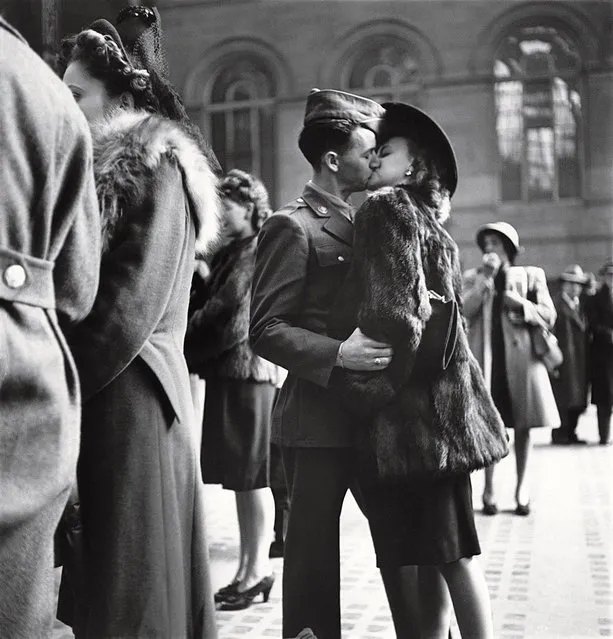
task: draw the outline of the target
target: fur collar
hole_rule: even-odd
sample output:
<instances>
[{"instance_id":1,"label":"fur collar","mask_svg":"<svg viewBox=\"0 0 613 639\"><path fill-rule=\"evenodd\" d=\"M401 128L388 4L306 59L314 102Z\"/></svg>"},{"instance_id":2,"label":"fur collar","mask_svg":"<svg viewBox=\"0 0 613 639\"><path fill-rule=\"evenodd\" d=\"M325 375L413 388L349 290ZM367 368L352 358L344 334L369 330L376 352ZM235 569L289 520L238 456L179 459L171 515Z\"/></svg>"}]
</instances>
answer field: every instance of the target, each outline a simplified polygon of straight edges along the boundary
<instances>
[{"instance_id":1,"label":"fur collar","mask_svg":"<svg viewBox=\"0 0 613 639\"><path fill-rule=\"evenodd\" d=\"M216 178L207 160L196 143L181 128L177 123L143 111L121 111L93 130L94 150L94 166L97 193L102 215L103 245L106 250L121 217L123 209L137 198L145 175L155 169L164 157L172 157L178 164L183 174L186 191L196 226L196 253L202 255L217 236L220 209Z\"/></svg>"}]
</instances>

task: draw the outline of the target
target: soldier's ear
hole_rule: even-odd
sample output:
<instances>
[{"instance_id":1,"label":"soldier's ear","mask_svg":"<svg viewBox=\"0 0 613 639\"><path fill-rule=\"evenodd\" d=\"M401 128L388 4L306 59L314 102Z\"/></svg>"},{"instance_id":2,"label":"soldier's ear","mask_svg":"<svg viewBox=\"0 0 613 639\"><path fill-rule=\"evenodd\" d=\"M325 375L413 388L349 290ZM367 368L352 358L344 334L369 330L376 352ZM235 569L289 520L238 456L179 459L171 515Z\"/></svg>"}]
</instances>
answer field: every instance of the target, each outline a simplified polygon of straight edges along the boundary
<instances>
[{"instance_id":1,"label":"soldier's ear","mask_svg":"<svg viewBox=\"0 0 613 639\"><path fill-rule=\"evenodd\" d=\"M339 157L337 152L333 151L327 151L323 156L322 160L322 164L326 167L331 171L335 173L339 171Z\"/></svg>"}]
</instances>

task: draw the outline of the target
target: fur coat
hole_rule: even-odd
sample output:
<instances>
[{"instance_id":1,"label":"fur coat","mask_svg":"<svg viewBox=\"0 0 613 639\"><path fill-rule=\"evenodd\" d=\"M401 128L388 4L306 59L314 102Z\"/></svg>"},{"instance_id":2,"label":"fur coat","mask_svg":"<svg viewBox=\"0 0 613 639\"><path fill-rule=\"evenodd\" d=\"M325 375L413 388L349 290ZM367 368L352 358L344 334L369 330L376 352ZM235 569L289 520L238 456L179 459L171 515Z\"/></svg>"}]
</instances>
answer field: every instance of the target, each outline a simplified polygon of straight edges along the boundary
<instances>
[{"instance_id":1,"label":"fur coat","mask_svg":"<svg viewBox=\"0 0 613 639\"><path fill-rule=\"evenodd\" d=\"M359 446L365 471L378 481L393 482L421 476L429 478L463 470L469 471L486 466L507 455L508 446L503 424L486 388L480 368L469 349L463 323L460 327L454 358L447 369L434 379L427 379L415 369L417 352L425 326L432 312L428 290L456 299L461 306L461 279L457 246L436 218L436 213L418 197L402 186L378 190L367 199L357 213L355 223L354 258L346 283L329 318L330 335L346 339L357 325L369 337L392 345L395 354L391 363L383 372L367 373L336 369L333 382L350 409L366 419Z\"/></svg>"},{"instance_id":2,"label":"fur coat","mask_svg":"<svg viewBox=\"0 0 613 639\"><path fill-rule=\"evenodd\" d=\"M233 242L217 253L211 264L211 271L205 282L193 288L187 333L185 343L185 355L190 371L205 379L220 378L240 379L277 384L281 381L281 368L254 354L249 342L249 332L251 289L254 273L257 239L255 235L242 240Z\"/></svg>"}]
</instances>

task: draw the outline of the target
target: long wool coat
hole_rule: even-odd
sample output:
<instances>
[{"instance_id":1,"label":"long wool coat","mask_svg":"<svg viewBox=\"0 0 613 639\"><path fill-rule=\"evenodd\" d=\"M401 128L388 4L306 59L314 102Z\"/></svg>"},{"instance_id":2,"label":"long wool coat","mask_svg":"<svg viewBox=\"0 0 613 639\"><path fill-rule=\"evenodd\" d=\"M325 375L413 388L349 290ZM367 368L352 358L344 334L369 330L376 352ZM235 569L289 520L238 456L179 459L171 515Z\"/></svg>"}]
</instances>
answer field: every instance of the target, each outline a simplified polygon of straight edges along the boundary
<instances>
[{"instance_id":1,"label":"long wool coat","mask_svg":"<svg viewBox=\"0 0 613 639\"><path fill-rule=\"evenodd\" d=\"M613 301L610 290L606 285L602 285L595 295L588 299L586 307L591 337L591 364L590 368L592 388L592 396L591 400L593 404L613 405Z\"/></svg>"},{"instance_id":2,"label":"long wool coat","mask_svg":"<svg viewBox=\"0 0 613 639\"><path fill-rule=\"evenodd\" d=\"M490 464L507 454L508 446L503 424L488 392L478 363L470 351L463 325L459 329L456 351L449 367L433 380L426 379L416 368L416 355L426 323L432 312L428 294L429 289L461 303L461 281L457 245L438 221L434 211L404 187L384 188L369 197L359 210L355 220L354 257L349 275L329 319L330 334L345 339L357 325L367 336L392 345L395 353L392 362L383 372L365 373L336 368L333 382L353 412L365 418L366 437L359 444L367 471L372 471L376 480L395 482L419 475L433 476L457 469L458 465L468 459L472 470Z\"/></svg>"},{"instance_id":3,"label":"long wool coat","mask_svg":"<svg viewBox=\"0 0 613 639\"><path fill-rule=\"evenodd\" d=\"M507 269L507 288L516 292L523 298L523 308L521 314L514 314L504 310L502 320L506 369L513 414L514 428L519 429L538 427L557 428L560 424L560 419L547 370L544 364L533 355L529 327L536 324L539 317L551 328L556 320L556 311L547 286L545 274L541 268L514 266ZM464 311L469 327L469 340L472 351L482 367L488 386L491 379L491 331L493 295L480 269L471 269L464 274Z\"/></svg>"},{"instance_id":4,"label":"long wool coat","mask_svg":"<svg viewBox=\"0 0 613 639\"><path fill-rule=\"evenodd\" d=\"M588 372L588 340L587 323L585 315L581 308L572 308L564 294L559 294L554 300L557 316L554 328L564 359L557 372L557 376L552 379L554 393L560 412L570 409L586 409L589 385Z\"/></svg>"},{"instance_id":5,"label":"long wool coat","mask_svg":"<svg viewBox=\"0 0 613 639\"><path fill-rule=\"evenodd\" d=\"M0 277L0 584L0 636L20 639L50 636L54 610L53 559L53 535L74 480L79 443L80 405L76 371L62 331L84 318L93 305L98 283L100 222L93 181L91 141L86 121L67 89L15 31L0 18Z\"/></svg>"},{"instance_id":6,"label":"long wool coat","mask_svg":"<svg viewBox=\"0 0 613 639\"><path fill-rule=\"evenodd\" d=\"M100 287L92 312L69 337L83 386L82 446L78 476L86 556L86 586L74 622L81 637L112 637L207 638L216 636L204 526L202 496L188 373L183 354L190 286L193 271L196 237L204 244L216 233L217 205L216 180L197 145L174 123L146 113L124 112L94 131L94 163L96 186L102 212L103 246Z\"/></svg>"},{"instance_id":7,"label":"long wool coat","mask_svg":"<svg viewBox=\"0 0 613 639\"><path fill-rule=\"evenodd\" d=\"M281 368L253 353L249 340L251 289L254 273L257 242L257 235L233 242L220 250L211 262L211 271L204 285L192 293L191 309L185 343L185 355L190 371L207 380L216 379L233 379L266 382L277 385L281 379Z\"/></svg>"}]
</instances>

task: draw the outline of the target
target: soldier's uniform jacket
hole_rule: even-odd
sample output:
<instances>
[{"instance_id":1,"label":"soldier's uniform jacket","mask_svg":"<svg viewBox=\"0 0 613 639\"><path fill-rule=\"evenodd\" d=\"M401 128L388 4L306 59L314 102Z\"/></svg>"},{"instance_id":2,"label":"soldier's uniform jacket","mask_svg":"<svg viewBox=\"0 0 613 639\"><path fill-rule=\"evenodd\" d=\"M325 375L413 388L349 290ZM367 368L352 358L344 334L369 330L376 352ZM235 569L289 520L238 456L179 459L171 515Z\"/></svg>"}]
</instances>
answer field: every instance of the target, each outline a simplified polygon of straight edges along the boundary
<instances>
[{"instance_id":1,"label":"soldier's uniform jacket","mask_svg":"<svg viewBox=\"0 0 613 639\"><path fill-rule=\"evenodd\" d=\"M100 224L92 168L92 151L88 125L68 89L8 24L0 18L0 210L0 531L0 577L4 587L0 603L0 635L4 637L41 637L50 634L53 587L51 570L53 534L73 481L79 447L80 401L75 367L65 342L63 330L86 317L95 300L100 260Z\"/></svg>"},{"instance_id":2,"label":"soldier's uniform jacket","mask_svg":"<svg viewBox=\"0 0 613 639\"><path fill-rule=\"evenodd\" d=\"M340 341L327 336L327 315L348 272L352 257L353 223L329 200L307 183L302 195L279 210L267 220L260 231L252 293L251 339L254 350L260 355L290 371L273 412L273 440L287 446L339 447L351 445L353 438L352 420L328 387L330 376L335 365Z\"/></svg>"}]
</instances>

